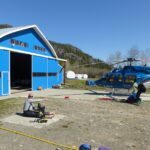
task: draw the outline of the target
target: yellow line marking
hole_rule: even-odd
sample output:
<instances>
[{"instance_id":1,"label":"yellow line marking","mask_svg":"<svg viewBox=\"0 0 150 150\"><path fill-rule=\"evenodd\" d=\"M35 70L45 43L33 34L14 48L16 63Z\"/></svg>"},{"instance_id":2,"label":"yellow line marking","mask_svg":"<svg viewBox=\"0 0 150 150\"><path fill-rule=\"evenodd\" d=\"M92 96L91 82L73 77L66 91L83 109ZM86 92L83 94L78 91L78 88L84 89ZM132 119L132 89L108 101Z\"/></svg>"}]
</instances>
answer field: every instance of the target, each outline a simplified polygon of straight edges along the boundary
<instances>
[{"instance_id":1,"label":"yellow line marking","mask_svg":"<svg viewBox=\"0 0 150 150\"><path fill-rule=\"evenodd\" d=\"M18 131L6 128L2 127L0 127L0 130L2 130L17 134L27 137L33 139L46 143L52 145L56 147L68 149L66 150L78 150L78 148L74 146L72 146L72 147L60 144L57 143L49 140L44 139L34 136L28 134Z\"/></svg>"}]
</instances>

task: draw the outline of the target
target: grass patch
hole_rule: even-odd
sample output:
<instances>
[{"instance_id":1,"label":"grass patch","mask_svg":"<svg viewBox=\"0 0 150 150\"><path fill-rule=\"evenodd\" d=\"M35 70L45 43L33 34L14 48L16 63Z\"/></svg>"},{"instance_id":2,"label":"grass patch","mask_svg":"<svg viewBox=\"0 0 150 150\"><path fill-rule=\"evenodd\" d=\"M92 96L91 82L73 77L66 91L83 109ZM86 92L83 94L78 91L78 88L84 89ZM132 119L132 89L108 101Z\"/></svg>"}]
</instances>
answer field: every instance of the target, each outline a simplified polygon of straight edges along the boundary
<instances>
[{"instance_id":1,"label":"grass patch","mask_svg":"<svg viewBox=\"0 0 150 150\"><path fill-rule=\"evenodd\" d=\"M62 86L66 89L75 89L90 90L106 90L106 88L98 86L87 86L86 84L86 80L75 80L77 79L71 80L72 79L68 80L70 79L66 79L66 82L64 86Z\"/></svg>"},{"instance_id":2,"label":"grass patch","mask_svg":"<svg viewBox=\"0 0 150 150\"><path fill-rule=\"evenodd\" d=\"M8 99L2 100L0 102L0 116L7 115L8 115L15 112L22 110L23 104L22 98L12 98Z\"/></svg>"}]
</instances>

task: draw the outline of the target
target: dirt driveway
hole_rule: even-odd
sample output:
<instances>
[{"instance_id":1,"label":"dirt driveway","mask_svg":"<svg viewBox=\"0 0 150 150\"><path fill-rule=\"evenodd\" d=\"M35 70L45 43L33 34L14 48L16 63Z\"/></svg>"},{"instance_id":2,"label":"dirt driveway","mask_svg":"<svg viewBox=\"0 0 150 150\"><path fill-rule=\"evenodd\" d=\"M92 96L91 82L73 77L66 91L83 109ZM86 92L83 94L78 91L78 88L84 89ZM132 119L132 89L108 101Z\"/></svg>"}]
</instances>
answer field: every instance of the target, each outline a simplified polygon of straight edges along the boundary
<instances>
[{"instance_id":1,"label":"dirt driveway","mask_svg":"<svg viewBox=\"0 0 150 150\"><path fill-rule=\"evenodd\" d=\"M98 100L95 96L95 99L87 96L84 100L81 95L76 98L71 98L67 99L63 98L49 98L45 103L47 110L55 111L57 115L60 114L65 116L64 118L46 127L39 129L33 127L29 127L18 124L14 124L1 122L1 127L5 127L27 133L28 134L45 139L51 140L61 144L73 146L73 145L77 146L83 143L88 143L92 145L93 150L95 150L98 146L102 145L111 148L111 150L142 150L140 149L149 150L150 148L150 102L144 102L139 106L128 104L116 102ZM25 137L5 131L0 130L0 150L41 150L55 150L56 147ZM17 103L18 104L11 108L9 108L8 113L1 114L1 118L4 118L14 114L22 111L23 98L16 98Z\"/></svg>"}]
</instances>

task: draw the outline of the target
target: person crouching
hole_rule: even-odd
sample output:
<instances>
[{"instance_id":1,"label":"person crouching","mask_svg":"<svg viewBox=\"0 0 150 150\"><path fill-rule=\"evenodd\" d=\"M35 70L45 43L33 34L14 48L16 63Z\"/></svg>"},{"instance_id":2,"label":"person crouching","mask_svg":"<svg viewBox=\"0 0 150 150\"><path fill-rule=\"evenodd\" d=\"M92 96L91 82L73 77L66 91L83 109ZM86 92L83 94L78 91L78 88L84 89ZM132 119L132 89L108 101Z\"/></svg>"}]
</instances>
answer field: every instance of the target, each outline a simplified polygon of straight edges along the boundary
<instances>
[{"instance_id":1,"label":"person crouching","mask_svg":"<svg viewBox=\"0 0 150 150\"><path fill-rule=\"evenodd\" d=\"M140 104L141 102L141 97L140 99L141 94L146 92L146 88L143 83L139 83L137 87L137 92L136 93L134 92L129 96L125 102L133 104Z\"/></svg>"}]
</instances>

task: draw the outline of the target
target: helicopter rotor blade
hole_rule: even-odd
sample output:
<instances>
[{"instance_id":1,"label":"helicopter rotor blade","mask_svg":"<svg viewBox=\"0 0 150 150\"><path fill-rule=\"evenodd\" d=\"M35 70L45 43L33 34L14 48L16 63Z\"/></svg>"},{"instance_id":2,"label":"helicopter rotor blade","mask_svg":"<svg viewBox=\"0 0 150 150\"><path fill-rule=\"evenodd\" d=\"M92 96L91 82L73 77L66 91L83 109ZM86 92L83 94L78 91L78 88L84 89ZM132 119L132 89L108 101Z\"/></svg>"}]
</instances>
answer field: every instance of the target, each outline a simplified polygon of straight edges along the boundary
<instances>
[{"instance_id":1,"label":"helicopter rotor blade","mask_svg":"<svg viewBox=\"0 0 150 150\"><path fill-rule=\"evenodd\" d=\"M134 61L143 61L140 59L134 59Z\"/></svg>"},{"instance_id":2,"label":"helicopter rotor blade","mask_svg":"<svg viewBox=\"0 0 150 150\"><path fill-rule=\"evenodd\" d=\"M113 61L115 62L111 65L121 64L120 63L130 62L131 63L135 61L143 61L141 59L131 58L127 58L127 59L117 61Z\"/></svg>"},{"instance_id":3,"label":"helicopter rotor blade","mask_svg":"<svg viewBox=\"0 0 150 150\"><path fill-rule=\"evenodd\" d=\"M128 61L126 60L121 60L117 61L114 61L113 65L123 63Z\"/></svg>"}]
</instances>

